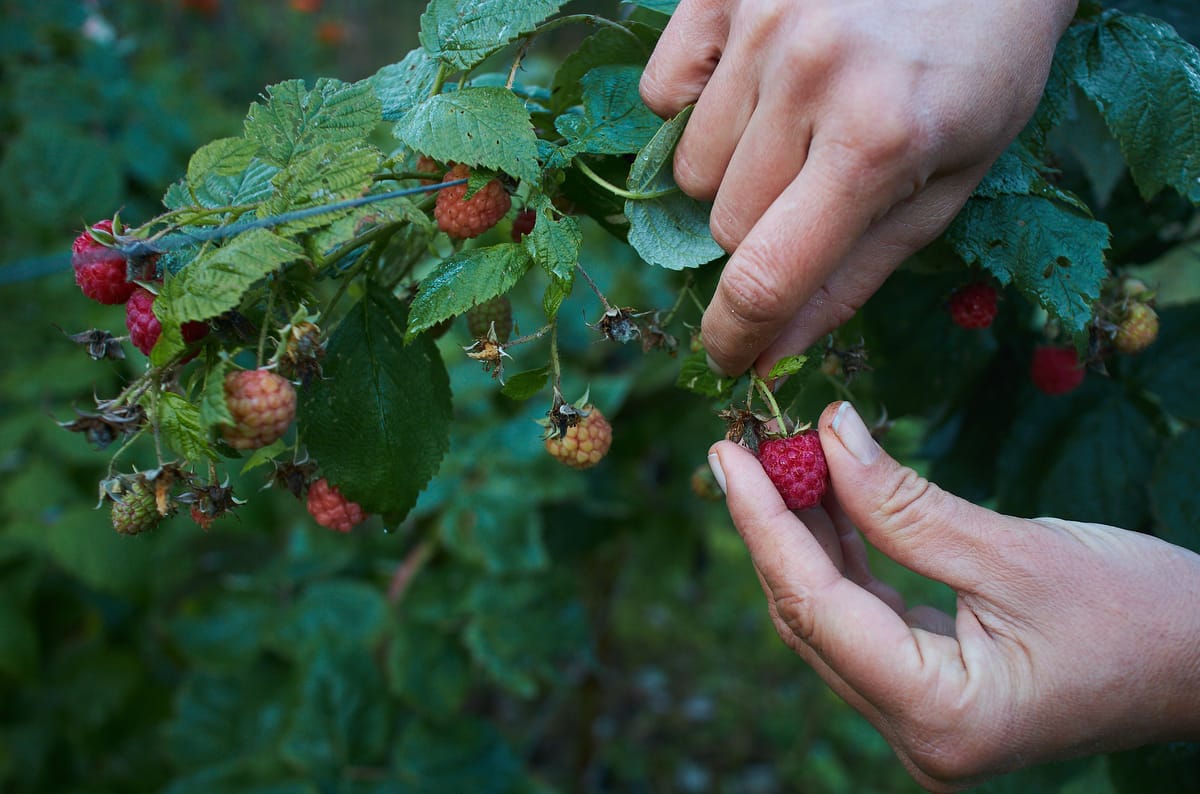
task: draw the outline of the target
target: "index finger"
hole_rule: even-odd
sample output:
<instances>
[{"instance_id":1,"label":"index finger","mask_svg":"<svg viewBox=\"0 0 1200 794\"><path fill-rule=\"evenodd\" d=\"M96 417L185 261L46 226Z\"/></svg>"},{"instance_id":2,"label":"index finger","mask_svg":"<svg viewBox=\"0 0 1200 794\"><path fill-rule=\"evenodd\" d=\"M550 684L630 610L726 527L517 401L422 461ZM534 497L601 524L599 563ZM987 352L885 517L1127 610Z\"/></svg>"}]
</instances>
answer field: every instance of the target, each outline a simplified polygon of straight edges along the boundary
<instances>
[{"instance_id":1,"label":"index finger","mask_svg":"<svg viewBox=\"0 0 1200 794\"><path fill-rule=\"evenodd\" d=\"M702 322L702 337L712 363L725 374L742 374L776 338L793 317L813 298L875 219L883 214L901 197L894 178L884 172L885 168L869 169L854 161L861 159L841 143L821 144L814 139L814 146L799 174L758 220L729 259ZM856 307L832 305L828 308L841 323L853 316Z\"/></svg>"}]
</instances>

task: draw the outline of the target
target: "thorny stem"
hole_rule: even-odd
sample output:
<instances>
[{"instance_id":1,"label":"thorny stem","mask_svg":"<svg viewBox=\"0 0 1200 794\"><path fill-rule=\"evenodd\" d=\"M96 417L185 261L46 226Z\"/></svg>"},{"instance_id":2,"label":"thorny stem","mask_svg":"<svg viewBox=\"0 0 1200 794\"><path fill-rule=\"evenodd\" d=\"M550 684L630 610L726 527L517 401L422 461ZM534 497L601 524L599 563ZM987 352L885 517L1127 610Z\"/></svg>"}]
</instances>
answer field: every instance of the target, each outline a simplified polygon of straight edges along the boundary
<instances>
[{"instance_id":1,"label":"thorny stem","mask_svg":"<svg viewBox=\"0 0 1200 794\"><path fill-rule=\"evenodd\" d=\"M612 309L613 307L602 293L583 267L581 263L576 262L576 267L586 282L601 302L603 307L606 312Z\"/></svg>"},{"instance_id":2,"label":"thorny stem","mask_svg":"<svg viewBox=\"0 0 1200 794\"><path fill-rule=\"evenodd\" d=\"M256 359L256 368L261 368L262 366L268 327L270 323L271 314L273 309L276 290L276 286L273 280L268 291L267 302L260 330L260 335L257 348Z\"/></svg>"},{"instance_id":3,"label":"thorny stem","mask_svg":"<svg viewBox=\"0 0 1200 794\"><path fill-rule=\"evenodd\" d=\"M133 434L120 445L110 460L107 476L109 479L113 476L116 469L118 460L131 445L146 432L144 427Z\"/></svg>"},{"instance_id":4,"label":"thorny stem","mask_svg":"<svg viewBox=\"0 0 1200 794\"><path fill-rule=\"evenodd\" d=\"M581 13L556 18L545 23L527 34L527 38L531 39L568 24L581 23L605 27L619 31L629 37L637 44L644 54L649 54L649 50L646 44L632 31L620 23L596 15Z\"/></svg>"},{"instance_id":5,"label":"thorny stem","mask_svg":"<svg viewBox=\"0 0 1200 794\"><path fill-rule=\"evenodd\" d=\"M550 343L550 360L553 377L553 387L556 393L561 392L561 369L558 350L557 329L557 316L550 323L551 338Z\"/></svg>"},{"instance_id":6,"label":"thorny stem","mask_svg":"<svg viewBox=\"0 0 1200 794\"><path fill-rule=\"evenodd\" d=\"M599 186L619 197L631 200L648 200L680 192L678 188L674 187L648 192L634 192L617 187L600 176L587 165L582 158L575 158L574 163L581 172Z\"/></svg>"},{"instance_id":7,"label":"thorny stem","mask_svg":"<svg viewBox=\"0 0 1200 794\"><path fill-rule=\"evenodd\" d=\"M421 180L432 180L440 182L444 175L430 172L417 172L404 171L400 172L390 172L377 174L372 177L375 182L392 181L404 181L416 179ZM435 185L425 186L433 189ZM438 187L436 189L440 190L442 188Z\"/></svg>"},{"instance_id":8,"label":"thorny stem","mask_svg":"<svg viewBox=\"0 0 1200 794\"><path fill-rule=\"evenodd\" d=\"M553 329L553 324L547 324L536 331L508 342L505 347L509 348L539 339Z\"/></svg>"},{"instance_id":9,"label":"thorny stem","mask_svg":"<svg viewBox=\"0 0 1200 794\"><path fill-rule=\"evenodd\" d=\"M528 51L534 40L532 36L525 38L515 54L506 82L505 88L511 91L514 83L516 74L525 55Z\"/></svg>"}]
</instances>

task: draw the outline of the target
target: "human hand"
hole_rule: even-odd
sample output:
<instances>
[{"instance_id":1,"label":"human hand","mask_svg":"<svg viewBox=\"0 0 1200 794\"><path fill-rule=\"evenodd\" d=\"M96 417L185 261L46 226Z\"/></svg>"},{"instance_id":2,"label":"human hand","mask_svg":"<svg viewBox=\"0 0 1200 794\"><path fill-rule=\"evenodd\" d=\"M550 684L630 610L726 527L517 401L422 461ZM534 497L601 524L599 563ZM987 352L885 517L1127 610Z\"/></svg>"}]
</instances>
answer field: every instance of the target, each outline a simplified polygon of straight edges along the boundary
<instances>
[{"instance_id":1,"label":"human hand","mask_svg":"<svg viewBox=\"0 0 1200 794\"><path fill-rule=\"evenodd\" d=\"M714 472L726 491L728 508L749 550L779 635L884 735L915 779L929 789L946 790L1043 760L1113 750L1149 742L1200 736L1200 556L1152 537L1107 526L1044 518L1029 520L997 514L942 491L883 453L848 402L827 408L818 425L833 487L822 508L797 513L789 512L754 456L728 441L713 446ZM872 545L911 570L952 586L958 595L955 616L923 605L907 610L897 592L872 576L858 527Z\"/></svg>"},{"instance_id":2,"label":"human hand","mask_svg":"<svg viewBox=\"0 0 1200 794\"><path fill-rule=\"evenodd\" d=\"M945 0L682 0L648 63L640 83L643 100L664 117L697 103L675 153L674 175L683 192L713 203L710 225L715 240L732 255L702 322L702 334L714 368L737 375L755 363L762 375L780 358L799 351L848 320L904 259L934 239L949 224L993 162L1031 117L1044 87L1056 43L1072 17L1078 0L1021 0L999 3L965 3Z\"/></svg>"}]
</instances>

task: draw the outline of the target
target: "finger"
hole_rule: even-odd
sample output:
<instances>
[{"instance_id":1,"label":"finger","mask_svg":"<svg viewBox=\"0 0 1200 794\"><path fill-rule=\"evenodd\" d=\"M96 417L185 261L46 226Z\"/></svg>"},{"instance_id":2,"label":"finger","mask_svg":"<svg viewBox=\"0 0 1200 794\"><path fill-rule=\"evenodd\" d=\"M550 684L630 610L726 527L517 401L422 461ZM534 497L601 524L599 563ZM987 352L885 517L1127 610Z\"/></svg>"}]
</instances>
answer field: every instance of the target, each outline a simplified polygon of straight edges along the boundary
<instances>
[{"instance_id":1,"label":"finger","mask_svg":"<svg viewBox=\"0 0 1200 794\"><path fill-rule=\"evenodd\" d=\"M774 85L768 85L736 146L727 167L727 177L720 183L710 215L710 229L715 240L728 251L734 251L764 214L797 177L807 160L811 129L809 121L803 114L782 112L782 98L769 95L780 91Z\"/></svg>"},{"instance_id":2,"label":"finger","mask_svg":"<svg viewBox=\"0 0 1200 794\"><path fill-rule=\"evenodd\" d=\"M804 351L822 337L850 319L903 261L940 235L961 209L982 175L976 170L930 180L922 190L911 198L895 205L884 217L872 224L845 258L793 317L774 341L766 347L756 364L758 371L767 372L779 359Z\"/></svg>"},{"instance_id":3,"label":"finger","mask_svg":"<svg viewBox=\"0 0 1200 794\"><path fill-rule=\"evenodd\" d=\"M911 570L947 584L961 592L978 593L996 573L996 560L1003 560L1006 545L1019 545L1025 522L996 513L949 494L889 457L873 438L860 417L848 402L831 404L820 417L819 430L829 468L833 492L849 516L874 547Z\"/></svg>"},{"instance_id":4,"label":"finger","mask_svg":"<svg viewBox=\"0 0 1200 794\"><path fill-rule=\"evenodd\" d=\"M867 549L860 533L835 499L827 498L825 502L827 512L838 531L840 544L845 565L845 573L846 577L877 597L899 614L903 614L905 607L904 599L896 589L875 577L869 566Z\"/></svg>"},{"instance_id":5,"label":"finger","mask_svg":"<svg viewBox=\"0 0 1200 794\"><path fill-rule=\"evenodd\" d=\"M749 367L843 260L873 221L899 199L898 187L881 161L877 170L864 169L860 160L838 143L819 147L816 138L800 173L763 214L728 261L702 321L702 333L711 361L726 374L739 374Z\"/></svg>"},{"instance_id":6,"label":"finger","mask_svg":"<svg viewBox=\"0 0 1200 794\"><path fill-rule=\"evenodd\" d=\"M673 170L675 181L683 191L697 199L709 201L716 195L740 139L755 110L758 75L754 73L752 59L730 51L719 63L701 92L676 149Z\"/></svg>"},{"instance_id":7,"label":"finger","mask_svg":"<svg viewBox=\"0 0 1200 794\"><path fill-rule=\"evenodd\" d=\"M727 506L761 576L779 619L796 642L807 646L829 666L846 685L887 712L889 704L900 707L904 692L913 691L923 674L923 657L912 631L890 606L843 577L798 516L787 509L775 488L751 453L730 442L720 442L711 449L717 456L726 481Z\"/></svg>"},{"instance_id":8,"label":"finger","mask_svg":"<svg viewBox=\"0 0 1200 794\"><path fill-rule=\"evenodd\" d=\"M668 119L698 99L721 58L729 28L729 4L712 0L682 0L662 34L643 72L640 82L640 92L645 105L660 116Z\"/></svg>"}]
</instances>

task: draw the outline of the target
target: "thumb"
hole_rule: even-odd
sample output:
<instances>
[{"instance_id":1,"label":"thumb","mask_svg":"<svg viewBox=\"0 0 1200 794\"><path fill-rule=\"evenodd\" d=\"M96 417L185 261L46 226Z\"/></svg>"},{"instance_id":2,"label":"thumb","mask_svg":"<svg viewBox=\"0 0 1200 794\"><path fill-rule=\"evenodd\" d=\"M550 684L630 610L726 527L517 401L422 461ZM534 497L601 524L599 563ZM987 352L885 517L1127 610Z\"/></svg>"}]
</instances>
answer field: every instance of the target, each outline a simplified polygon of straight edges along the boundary
<instances>
[{"instance_id":1,"label":"thumb","mask_svg":"<svg viewBox=\"0 0 1200 794\"><path fill-rule=\"evenodd\" d=\"M828 462L833 492L839 504L871 544L888 556L920 574L945 583L957 590L976 591L994 569L1005 538L1020 530L1021 520L995 513L948 493L890 457L879 445L849 401L827 406L819 422L822 445Z\"/></svg>"}]
</instances>

